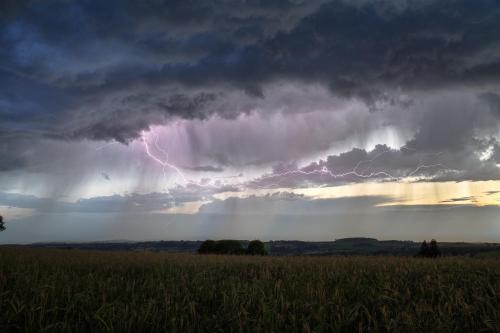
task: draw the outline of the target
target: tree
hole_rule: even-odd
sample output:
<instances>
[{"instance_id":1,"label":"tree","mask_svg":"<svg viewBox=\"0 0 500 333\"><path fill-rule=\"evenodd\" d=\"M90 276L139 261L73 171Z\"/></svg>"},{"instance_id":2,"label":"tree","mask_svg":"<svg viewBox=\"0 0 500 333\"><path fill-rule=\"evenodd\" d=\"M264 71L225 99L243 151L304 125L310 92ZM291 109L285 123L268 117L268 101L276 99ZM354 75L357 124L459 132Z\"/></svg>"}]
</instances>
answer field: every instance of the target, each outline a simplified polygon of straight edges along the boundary
<instances>
[{"instance_id":1,"label":"tree","mask_svg":"<svg viewBox=\"0 0 500 333\"><path fill-rule=\"evenodd\" d=\"M234 240L220 240L218 241L208 240L203 242L198 250L198 253L203 254L245 254L245 250L242 246L240 241Z\"/></svg>"},{"instance_id":2,"label":"tree","mask_svg":"<svg viewBox=\"0 0 500 333\"><path fill-rule=\"evenodd\" d=\"M428 245L426 241L424 240L420 248L419 255L420 256L430 258L435 258L441 255L441 253L437 244L437 241L433 238Z\"/></svg>"},{"instance_id":3,"label":"tree","mask_svg":"<svg viewBox=\"0 0 500 333\"><path fill-rule=\"evenodd\" d=\"M253 240L249 242L247 250L247 254L254 255L267 255L267 251L263 242L259 240Z\"/></svg>"},{"instance_id":4,"label":"tree","mask_svg":"<svg viewBox=\"0 0 500 333\"><path fill-rule=\"evenodd\" d=\"M424 240L420 247L419 256L426 257L430 256L429 255L429 247L426 241Z\"/></svg>"},{"instance_id":5,"label":"tree","mask_svg":"<svg viewBox=\"0 0 500 333\"><path fill-rule=\"evenodd\" d=\"M434 239L432 239L430 243L429 250L429 257L435 258L441 255L441 253L437 244L437 241Z\"/></svg>"},{"instance_id":6,"label":"tree","mask_svg":"<svg viewBox=\"0 0 500 333\"><path fill-rule=\"evenodd\" d=\"M244 248L242 246L241 242L236 240L221 240L216 242L215 247L215 253L220 254L244 254L245 252Z\"/></svg>"},{"instance_id":7,"label":"tree","mask_svg":"<svg viewBox=\"0 0 500 333\"><path fill-rule=\"evenodd\" d=\"M201 254L214 253L216 242L212 240L207 240L203 242L197 252Z\"/></svg>"},{"instance_id":8,"label":"tree","mask_svg":"<svg viewBox=\"0 0 500 333\"><path fill-rule=\"evenodd\" d=\"M6 229L5 224L3 218L3 216L0 216L0 232L5 230Z\"/></svg>"}]
</instances>

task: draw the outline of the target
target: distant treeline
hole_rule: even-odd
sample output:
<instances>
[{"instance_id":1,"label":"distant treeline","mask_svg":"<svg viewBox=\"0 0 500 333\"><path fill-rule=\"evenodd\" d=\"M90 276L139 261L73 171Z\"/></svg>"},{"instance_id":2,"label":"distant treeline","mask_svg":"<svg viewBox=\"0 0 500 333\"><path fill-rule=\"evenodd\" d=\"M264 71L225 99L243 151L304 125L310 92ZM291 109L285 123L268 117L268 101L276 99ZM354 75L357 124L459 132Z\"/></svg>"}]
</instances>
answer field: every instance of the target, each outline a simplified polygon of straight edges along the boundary
<instances>
[{"instance_id":1,"label":"distant treeline","mask_svg":"<svg viewBox=\"0 0 500 333\"><path fill-rule=\"evenodd\" d=\"M203 242L198 250L198 253L203 254L226 254L249 255L267 255L267 251L263 242L259 240L254 240L249 242L247 248L245 249L240 241L236 240L221 240L217 241L211 240L207 240Z\"/></svg>"},{"instance_id":2,"label":"distant treeline","mask_svg":"<svg viewBox=\"0 0 500 333\"><path fill-rule=\"evenodd\" d=\"M287 240L269 241L264 243L266 251L271 255L276 256L305 255L387 255L410 256L426 253L425 248L421 242L393 240L379 240L371 238L358 237L338 239L334 241L314 242ZM107 242L75 243L39 243L28 245L34 247L92 250L117 251L149 251L187 253L196 253L204 241L152 241L142 242L120 241L109 241ZM475 243L453 242L439 242L439 249L442 256L485 256L500 256L500 243ZM250 242L246 240L238 240L241 248L245 251Z\"/></svg>"}]
</instances>

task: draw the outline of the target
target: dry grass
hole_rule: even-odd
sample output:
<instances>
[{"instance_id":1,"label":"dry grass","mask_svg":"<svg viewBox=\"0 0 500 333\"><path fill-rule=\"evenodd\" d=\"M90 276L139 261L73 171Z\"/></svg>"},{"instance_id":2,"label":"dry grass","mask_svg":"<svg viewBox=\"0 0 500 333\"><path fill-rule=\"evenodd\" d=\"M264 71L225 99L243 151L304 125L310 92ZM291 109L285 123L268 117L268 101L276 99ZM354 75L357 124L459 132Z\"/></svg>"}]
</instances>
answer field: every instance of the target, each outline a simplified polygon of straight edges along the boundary
<instances>
[{"instance_id":1,"label":"dry grass","mask_svg":"<svg viewBox=\"0 0 500 333\"><path fill-rule=\"evenodd\" d=\"M174 332L198 331L209 332L228 331L257 332L322 332L326 331L357 332L365 331L420 332L463 332L500 331L500 259L445 258L434 260L387 257L300 257L288 258L262 257L178 255L157 253L97 252L17 248L1 248L0 253L0 331L141 332L145 331Z\"/></svg>"}]
</instances>

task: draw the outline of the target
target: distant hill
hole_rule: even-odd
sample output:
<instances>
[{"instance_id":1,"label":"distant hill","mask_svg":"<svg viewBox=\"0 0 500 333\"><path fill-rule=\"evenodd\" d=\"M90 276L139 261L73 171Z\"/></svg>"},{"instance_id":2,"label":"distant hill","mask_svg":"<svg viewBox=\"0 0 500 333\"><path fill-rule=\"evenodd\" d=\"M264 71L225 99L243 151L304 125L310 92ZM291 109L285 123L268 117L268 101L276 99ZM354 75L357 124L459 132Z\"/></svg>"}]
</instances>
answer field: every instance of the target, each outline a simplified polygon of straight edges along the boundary
<instances>
[{"instance_id":1,"label":"distant hill","mask_svg":"<svg viewBox=\"0 0 500 333\"><path fill-rule=\"evenodd\" d=\"M357 238L344 238L326 242L312 242L289 240L270 241L265 243L269 254L279 256L302 255L392 255L411 256L418 253L420 246L420 242L393 240L379 240L372 238L355 237ZM158 251L184 253L195 253L201 245L202 241L150 241L146 242L118 241L100 241L102 242L74 243L55 242L49 243L39 243L28 245L34 247L72 249L117 251ZM475 243L453 242L440 242L439 246L443 255L468 255L472 256L481 255L498 255L500 251L500 243ZM241 240L244 247L248 244L248 240Z\"/></svg>"},{"instance_id":2,"label":"distant hill","mask_svg":"<svg viewBox=\"0 0 500 333\"><path fill-rule=\"evenodd\" d=\"M378 240L374 238L360 237L354 237L350 238L345 238L337 239L333 242L338 244L345 243L373 243L378 242Z\"/></svg>"}]
</instances>

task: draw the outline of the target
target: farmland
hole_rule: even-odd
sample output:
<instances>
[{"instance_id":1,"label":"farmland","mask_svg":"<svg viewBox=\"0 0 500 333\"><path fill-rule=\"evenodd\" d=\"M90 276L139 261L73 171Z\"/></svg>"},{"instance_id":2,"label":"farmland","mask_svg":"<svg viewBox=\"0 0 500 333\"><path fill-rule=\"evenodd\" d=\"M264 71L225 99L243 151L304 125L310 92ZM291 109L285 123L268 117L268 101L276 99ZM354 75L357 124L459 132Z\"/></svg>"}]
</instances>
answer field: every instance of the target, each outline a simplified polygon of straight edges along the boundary
<instances>
[{"instance_id":1,"label":"farmland","mask_svg":"<svg viewBox=\"0 0 500 333\"><path fill-rule=\"evenodd\" d=\"M30 331L97 331L130 332L151 331L166 332L204 331L264 332L385 331L401 332L422 331L440 332L463 331L500 331L500 260L495 258L478 259L451 257L432 260L406 257L305 257L269 257L229 256L115 251L111 252L10 247L0 249L0 332Z\"/></svg>"}]
</instances>

